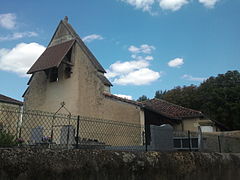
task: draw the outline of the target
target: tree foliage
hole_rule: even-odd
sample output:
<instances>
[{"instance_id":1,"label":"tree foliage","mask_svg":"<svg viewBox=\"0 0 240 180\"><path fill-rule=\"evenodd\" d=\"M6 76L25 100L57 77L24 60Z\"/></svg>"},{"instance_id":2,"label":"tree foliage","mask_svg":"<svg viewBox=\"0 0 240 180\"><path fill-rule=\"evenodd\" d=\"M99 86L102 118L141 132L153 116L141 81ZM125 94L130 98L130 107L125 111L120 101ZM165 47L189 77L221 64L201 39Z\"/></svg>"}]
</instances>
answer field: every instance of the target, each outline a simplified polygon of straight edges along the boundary
<instances>
[{"instance_id":1,"label":"tree foliage","mask_svg":"<svg viewBox=\"0 0 240 180\"><path fill-rule=\"evenodd\" d=\"M207 114L211 118L223 123L228 127L232 129L240 129L240 73L237 71L229 71L224 74L220 74L216 77L211 77L199 86L198 91L199 96L201 101L198 103L201 103L200 110Z\"/></svg>"},{"instance_id":2,"label":"tree foliage","mask_svg":"<svg viewBox=\"0 0 240 180\"><path fill-rule=\"evenodd\" d=\"M136 100L140 102L147 100L149 100L149 97L148 99L146 95L143 95Z\"/></svg>"},{"instance_id":3,"label":"tree foliage","mask_svg":"<svg viewBox=\"0 0 240 180\"><path fill-rule=\"evenodd\" d=\"M160 91L156 91L155 94L155 98L162 99L163 99L164 95L166 94L166 90L164 91L160 90L162 91L158 90Z\"/></svg>"},{"instance_id":4,"label":"tree foliage","mask_svg":"<svg viewBox=\"0 0 240 180\"><path fill-rule=\"evenodd\" d=\"M159 98L179 105L193 109L200 110L211 119L218 121L222 123L228 127L233 130L236 129L240 129L240 75L239 71L229 71L224 74L220 74L216 77L211 77L198 86L193 85L180 87L178 86L171 90L165 91L157 91L154 98Z\"/></svg>"}]
</instances>

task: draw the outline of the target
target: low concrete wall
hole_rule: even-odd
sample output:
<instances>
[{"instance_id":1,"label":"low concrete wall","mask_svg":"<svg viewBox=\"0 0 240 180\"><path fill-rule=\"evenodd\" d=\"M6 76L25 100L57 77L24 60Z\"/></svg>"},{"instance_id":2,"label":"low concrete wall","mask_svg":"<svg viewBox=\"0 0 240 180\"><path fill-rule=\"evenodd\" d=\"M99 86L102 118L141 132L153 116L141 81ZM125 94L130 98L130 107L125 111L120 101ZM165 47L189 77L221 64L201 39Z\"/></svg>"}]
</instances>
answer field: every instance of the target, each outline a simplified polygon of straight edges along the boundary
<instances>
[{"instance_id":1,"label":"low concrete wall","mask_svg":"<svg viewBox=\"0 0 240 180\"><path fill-rule=\"evenodd\" d=\"M60 150L38 149L0 149L0 180L26 180L30 179L39 180L56 180L89 180L87 179L94 180L118 180L122 179L127 180L135 180L152 179L150 180L181 179L189 180L192 179L196 180L209 179L216 179L220 180L227 179L240 179L240 154L229 154L180 152L169 153L149 152L146 153L142 152L135 153L131 152L124 152L120 151L116 152L111 151L75 150Z\"/></svg>"}]
</instances>

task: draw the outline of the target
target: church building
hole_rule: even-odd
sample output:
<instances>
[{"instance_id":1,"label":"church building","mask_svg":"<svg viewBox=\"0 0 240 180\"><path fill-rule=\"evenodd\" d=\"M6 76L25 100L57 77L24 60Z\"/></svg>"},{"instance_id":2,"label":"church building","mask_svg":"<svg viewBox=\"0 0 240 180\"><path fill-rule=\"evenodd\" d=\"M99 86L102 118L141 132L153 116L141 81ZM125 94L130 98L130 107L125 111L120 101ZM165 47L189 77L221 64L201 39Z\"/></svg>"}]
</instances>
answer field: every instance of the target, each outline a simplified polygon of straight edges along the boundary
<instances>
[{"instance_id":1,"label":"church building","mask_svg":"<svg viewBox=\"0 0 240 180\"><path fill-rule=\"evenodd\" d=\"M61 20L55 32L46 49L43 53L32 66L27 73L32 75L27 85L29 85L23 96L24 100L24 110L37 110L51 112L56 112L60 106L61 102L65 102L65 106L71 113L71 114L83 116L137 124L144 125L144 113L142 109L141 103L117 97L111 94L110 89L112 85L110 81L104 76L106 72L96 58L91 52L68 22L68 18L66 17L62 20Z\"/></svg>"}]
</instances>

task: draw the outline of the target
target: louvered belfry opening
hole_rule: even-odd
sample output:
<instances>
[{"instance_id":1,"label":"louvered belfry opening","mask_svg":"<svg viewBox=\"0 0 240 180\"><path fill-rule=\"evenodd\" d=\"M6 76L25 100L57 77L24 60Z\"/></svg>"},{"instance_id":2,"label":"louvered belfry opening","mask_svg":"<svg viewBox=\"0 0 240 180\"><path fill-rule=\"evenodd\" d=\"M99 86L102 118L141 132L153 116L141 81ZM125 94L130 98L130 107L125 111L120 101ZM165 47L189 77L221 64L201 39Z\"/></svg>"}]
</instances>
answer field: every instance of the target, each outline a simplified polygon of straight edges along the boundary
<instances>
[{"instance_id":1,"label":"louvered belfry opening","mask_svg":"<svg viewBox=\"0 0 240 180\"><path fill-rule=\"evenodd\" d=\"M67 53L60 64L59 67L55 67L48 69L44 70L46 74L47 79L49 79L49 82L55 82L59 80L59 76L61 76L58 74L62 73L64 78L70 78L72 73L72 67L73 65L71 57L72 59L72 47ZM62 71L64 72L61 72Z\"/></svg>"}]
</instances>

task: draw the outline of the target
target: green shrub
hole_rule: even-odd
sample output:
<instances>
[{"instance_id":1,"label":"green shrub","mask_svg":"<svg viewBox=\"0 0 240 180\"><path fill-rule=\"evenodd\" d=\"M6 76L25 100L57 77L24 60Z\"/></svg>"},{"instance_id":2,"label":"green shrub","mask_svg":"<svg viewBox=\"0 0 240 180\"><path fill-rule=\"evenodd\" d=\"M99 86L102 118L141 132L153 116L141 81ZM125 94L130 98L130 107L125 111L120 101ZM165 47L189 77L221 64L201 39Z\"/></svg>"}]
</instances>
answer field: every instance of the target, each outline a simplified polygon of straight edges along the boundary
<instances>
[{"instance_id":1,"label":"green shrub","mask_svg":"<svg viewBox=\"0 0 240 180\"><path fill-rule=\"evenodd\" d=\"M2 130L0 132L0 147L11 147L16 145L15 137L11 134Z\"/></svg>"}]
</instances>

